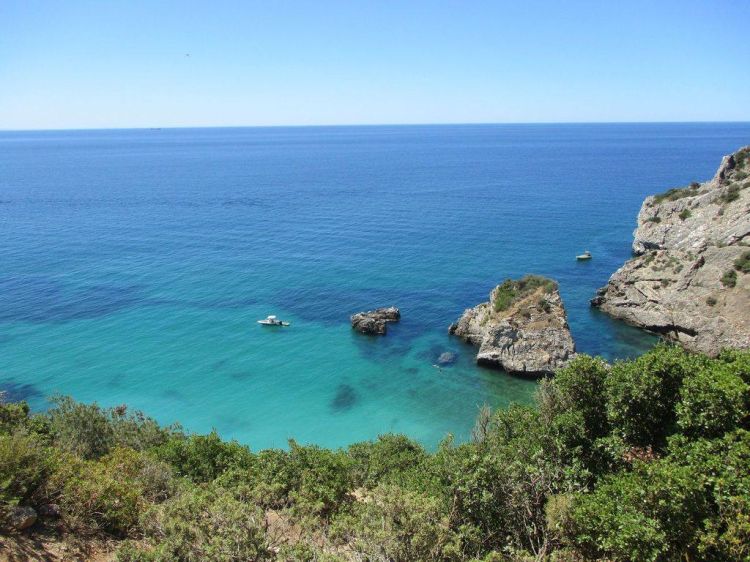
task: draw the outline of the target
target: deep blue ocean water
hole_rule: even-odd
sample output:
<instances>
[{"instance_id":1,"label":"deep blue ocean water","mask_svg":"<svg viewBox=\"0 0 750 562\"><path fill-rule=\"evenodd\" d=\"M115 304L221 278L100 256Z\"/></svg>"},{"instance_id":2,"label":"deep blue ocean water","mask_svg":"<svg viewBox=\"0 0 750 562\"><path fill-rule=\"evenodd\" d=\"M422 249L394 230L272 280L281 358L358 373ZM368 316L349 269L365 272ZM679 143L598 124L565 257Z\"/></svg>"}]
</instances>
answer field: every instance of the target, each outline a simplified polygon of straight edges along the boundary
<instances>
[{"instance_id":1,"label":"deep blue ocean water","mask_svg":"<svg viewBox=\"0 0 750 562\"><path fill-rule=\"evenodd\" d=\"M0 387L42 409L53 392L110 406L126 402L166 423L178 421L191 431L216 430L254 447L284 446L287 439L338 447L388 431L403 432L432 447L449 432L466 439L479 405L530 401L536 383L474 366L473 349L447 336L447 327L466 308L486 299L491 288L506 277L535 272L558 279L579 351L618 359L646 350L654 340L589 308L589 298L628 257L637 212L645 195L712 176L722 155L750 142L750 124L616 124L187 129L0 133ZM352 312L384 305L400 306L403 318L383 339L353 334L347 319ZM267 329L254 321L271 313L293 322L289 329ZM457 365L439 370L432 365L443 350L459 353ZM577 263L573 257L587 248L595 255L590 263Z\"/></svg>"}]
</instances>

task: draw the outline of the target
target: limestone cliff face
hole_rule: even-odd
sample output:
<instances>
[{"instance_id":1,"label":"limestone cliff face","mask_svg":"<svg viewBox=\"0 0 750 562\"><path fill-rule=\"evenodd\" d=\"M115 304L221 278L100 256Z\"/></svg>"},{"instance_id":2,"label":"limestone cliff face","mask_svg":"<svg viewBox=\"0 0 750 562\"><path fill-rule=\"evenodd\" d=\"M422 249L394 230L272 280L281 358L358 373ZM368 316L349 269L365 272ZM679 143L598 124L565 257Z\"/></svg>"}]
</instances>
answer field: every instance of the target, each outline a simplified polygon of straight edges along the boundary
<instances>
[{"instance_id":1,"label":"limestone cliff face","mask_svg":"<svg viewBox=\"0 0 750 562\"><path fill-rule=\"evenodd\" d=\"M539 376L552 373L557 369L563 367L574 354L575 348L567 321L566 313L555 282L536 277L544 282L538 286L524 284L528 277L518 281L507 281L491 291L489 301L466 310L458 321L449 327L449 332L479 347L477 355L477 363L502 369L510 373L532 376ZM511 297L506 293L511 286Z\"/></svg>"},{"instance_id":2,"label":"limestone cliff face","mask_svg":"<svg viewBox=\"0 0 750 562\"><path fill-rule=\"evenodd\" d=\"M612 275L607 286L601 289L591 303L609 314L678 342L689 349L715 355L724 347L750 348L750 147L746 147L724 158L715 176L709 181L646 198L638 215L638 225L634 233L633 252L637 255Z\"/></svg>"}]
</instances>

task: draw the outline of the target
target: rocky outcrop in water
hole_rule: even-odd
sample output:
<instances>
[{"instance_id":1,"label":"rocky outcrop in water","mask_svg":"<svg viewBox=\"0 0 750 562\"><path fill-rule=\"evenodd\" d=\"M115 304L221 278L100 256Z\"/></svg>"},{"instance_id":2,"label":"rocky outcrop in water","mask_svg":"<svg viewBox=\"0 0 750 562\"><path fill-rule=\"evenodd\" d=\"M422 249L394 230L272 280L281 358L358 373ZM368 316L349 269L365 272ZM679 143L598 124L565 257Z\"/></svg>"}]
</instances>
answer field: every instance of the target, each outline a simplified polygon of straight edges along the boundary
<instances>
[{"instance_id":1,"label":"rocky outcrop in water","mask_svg":"<svg viewBox=\"0 0 750 562\"><path fill-rule=\"evenodd\" d=\"M387 331L387 323L400 320L400 312L398 308L394 307L385 307L369 311L357 313L350 317L352 328L364 334L373 335L385 335Z\"/></svg>"},{"instance_id":2,"label":"rocky outcrop in water","mask_svg":"<svg viewBox=\"0 0 750 562\"><path fill-rule=\"evenodd\" d=\"M519 280L508 280L491 291L489 301L466 310L458 321L449 327L449 332L478 347L477 363L505 370L509 373L536 376L549 374L562 367L571 359L575 352L575 346L568 326L565 309L556 283L552 280L537 276L527 276Z\"/></svg>"},{"instance_id":3,"label":"rocky outcrop in water","mask_svg":"<svg viewBox=\"0 0 750 562\"><path fill-rule=\"evenodd\" d=\"M711 180L646 198L638 215L638 225L634 233L633 251L635 256L614 273L606 286L599 290L592 303L606 313L675 341L689 349L715 355L724 347L749 348L750 341L750 147L746 147L724 157L716 174Z\"/></svg>"}]
</instances>

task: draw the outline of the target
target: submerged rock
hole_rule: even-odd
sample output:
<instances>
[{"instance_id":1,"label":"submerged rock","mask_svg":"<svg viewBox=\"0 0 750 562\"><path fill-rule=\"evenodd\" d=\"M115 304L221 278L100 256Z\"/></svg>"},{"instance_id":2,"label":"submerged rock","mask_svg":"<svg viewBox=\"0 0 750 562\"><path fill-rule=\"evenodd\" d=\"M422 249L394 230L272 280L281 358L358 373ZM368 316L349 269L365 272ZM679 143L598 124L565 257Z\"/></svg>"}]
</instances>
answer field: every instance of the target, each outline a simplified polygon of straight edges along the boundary
<instances>
[{"instance_id":1,"label":"submerged rock","mask_svg":"<svg viewBox=\"0 0 750 562\"><path fill-rule=\"evenodd\" d=\"M633 245L634 257L612 275L607 285L599 290L591 303L607 314L661 335L691 350L716 355L723 347L750 348L750 249L747 245L750 241L750 146L723 158L717 173L711 180L646 198L640 210Z\"/></svg>"},{"instance_id":2,"label":"submerged rock","mask_svg":"<svg viewBox=\"0 0 750 562\"><path fill-rule=\"evenodd\" d=\"M457 359L457 354L450 352L442 352L439 356L436 363L440 366L446 366L451 365L455 363Z\"/></svg>"},{"instance_id":3,"label":"submerged rock","mask_svg":"<svg viewBox=\"0 0 750 562\"><path fill-rule=\"evenodd\" d=\"M350 409L357 402L357 395L353 387L347 384L339 384L336 394L331 402L331 406L334 411L345 411Z\"/></svg>"},{"instance_id":4,"label":"submerged rock","mask_svg":"<svg viewBox=\"0 0 750 562\"><path fill-rule=\"evenodd\" d=\"M33 525L37 520L37 513L33 508L26 506L16 506L11 509L8 515L8 521L11 527L17 530L23 530Z\"/></svg>"},{"instance_id":5,"label":"submerged rock","mask_svg":"<svg viewBox=\"0 0 750 562\"><path fill-rule=\"evenodd\" d=\"M466 310L458 321L449 327L449 332L478 347L477 363L502 369L510 373L537 376L549 374L562 367L574 356L575 348L567 321L566 314L558 289L557 282L543 277L530 275L518 280L508 280L491 291L489 301Z\"/></svg>"},{"instance_id":6,"label":"submerged rock","mask_svg":"<svg viewBox=\"0 0 750 562\"><path fill-rule=\"evenodd\" d=\"M400 312L398 308L394 307L384 307L369 311L357 313L350 317L352 328L364 334L373 335L385 335L387 330L387 323L400 320Z\"/></svg>"}]
</instances>

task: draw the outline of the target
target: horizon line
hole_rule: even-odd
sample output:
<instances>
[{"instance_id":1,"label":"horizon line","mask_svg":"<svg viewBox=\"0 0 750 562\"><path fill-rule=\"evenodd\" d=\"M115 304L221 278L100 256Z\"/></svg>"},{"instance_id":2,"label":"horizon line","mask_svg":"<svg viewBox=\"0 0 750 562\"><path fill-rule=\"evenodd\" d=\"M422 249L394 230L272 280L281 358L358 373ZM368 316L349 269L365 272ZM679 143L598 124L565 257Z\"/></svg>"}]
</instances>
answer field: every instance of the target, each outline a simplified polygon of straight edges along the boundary
<instances>
[{"instance_id":1,"label":"horizon line","mask_svg":"<svg viewBox=\"0 0 750 562\"><path fill-rule=\"evenodd\" d=\"M73 127L45 128L0 128L0 132L54 132L135 130L194 129L259 129L282 128L337 128L360 127L413 127L422 126L426 127L449 126L515 126L524 125L528 126L549 125L648 125L671 124L750 124L750 120L712 120L672 121L551 121L463 122L365 123L337 124L307 124L235 125L166 125L103 127Z\"/></svg>"}]
</instances>

